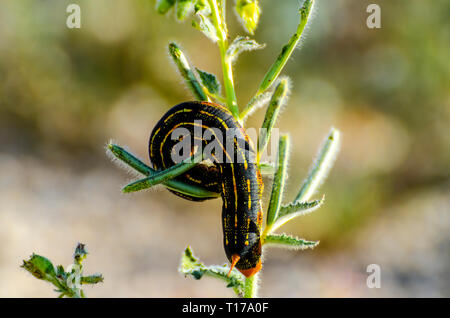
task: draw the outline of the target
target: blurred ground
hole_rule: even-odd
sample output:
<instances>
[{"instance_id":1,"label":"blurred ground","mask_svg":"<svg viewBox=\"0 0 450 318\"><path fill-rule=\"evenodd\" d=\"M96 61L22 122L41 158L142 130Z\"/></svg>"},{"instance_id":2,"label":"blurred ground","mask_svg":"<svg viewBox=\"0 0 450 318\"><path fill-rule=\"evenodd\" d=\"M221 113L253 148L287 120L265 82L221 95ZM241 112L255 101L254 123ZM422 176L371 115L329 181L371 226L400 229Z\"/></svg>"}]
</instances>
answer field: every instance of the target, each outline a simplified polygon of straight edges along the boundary
<instances>
[{"instance_id":1,"label":"blurred ground","mask_svg":"<svg viewBox=\"0 0 450 318\"><path fill-rule=\"evenodd\" d=\"M152 1L130 1L120 0L76 1L82 7L83 27L76 31L65 28L65 7L73 1L4 0L0 4L0 185L0 297L55 297L51 287L35 279L18 266L33 252L49 257L56 264L69 265L76 242L85 242L90 253L86 262L86 272L101 272L105 278L104 284L85 290L90 297L220 297L233 295L219 282L209 279L194 282L177 273L181 253L187 245L207 264L220 264L226 261L221 245L220 200L198 204L183 200L162 189L131 195L120 195L120 187L132 179L105 156L104 146L111 137L146 160L147 139L155 123L169 107L190 98L167 57L166 48L168 40L177 40L198 68L220 74L217 49L196 30L154 13ZM294 81L291 98L278 124L280 129L291 134L292 143L287 200L294 196L322 140L332 125L342 131L343 143L336 165L320 192L326 194L326 204L313 214L286 225L285 232L322 242L314 251L295 252L272 249L267 254L262 278L261 297L413 297L450 296L450 138L450 62L449 33L450 4L446 1L378 1L382 8L382 29L369 31L365 25L367 1L347 0L319 0L302 49L296 51L285 72ZM244 101L251 97L266 69L296 27L298 2L289 0L282 3L263 1L263 16L255 39L268 45L265 50L243 55L235 66L239 100ZM379 263L382 273L381 289L369 289L366 285L366 266ZM232 13L228 18L232 34L243 34ZM264 114L260 110L247 125L258 127Z\"/></svg>"}]
</instances>

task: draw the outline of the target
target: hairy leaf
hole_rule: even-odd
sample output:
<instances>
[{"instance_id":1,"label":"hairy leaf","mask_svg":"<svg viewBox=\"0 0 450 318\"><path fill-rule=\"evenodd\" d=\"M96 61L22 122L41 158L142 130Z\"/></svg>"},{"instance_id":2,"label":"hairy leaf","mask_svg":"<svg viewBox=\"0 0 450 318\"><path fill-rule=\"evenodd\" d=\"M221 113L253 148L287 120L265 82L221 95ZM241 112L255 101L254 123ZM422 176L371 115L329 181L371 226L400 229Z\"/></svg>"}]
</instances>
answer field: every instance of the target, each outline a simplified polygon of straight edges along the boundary
<instances>
[{"instance_id":1,"label":"hairy leaf","mask_svg":"<svg viewBox=\"0 0 450 318\"><path fill-rule=\"evenodd\" d=\"M218 39L217 31L214 25L210 19L210 18L206 16L203 13L199 12L195 15L200 19L198 21L194 20L192 22L193 27L201 31L202 32L210 39L214 42L217 42L219 38Z\"/></svg>"},{"instance_id":2,"label":"hairy leaf","mask_svg":"<svg viewBox=\"0 0 450 318\"><path fill-rule=\"evenodd\" d=\"M195 0L177 0L176 7L176 16L179 21L183 21L186 17L192 13L194 9Z\"/></svg>"},{"instance_id":3,"label":"hairy leaf","mask_svg":"<svg viewBox=\"0 0 450 318\"><path fill-rule=\"evenodd\" d=\"M247 37L242 36L238 36L232 43L229 47L227 51L227 57L231 59L232 62L236 60L241 53L245 51L250 51L259 49L263 49L265 46L265 44L260 44L258 43L254 40Z\"/></svg>"},{"instance_id":4,"label":"hairy leaf","mask_svg":"<svg viewBox=\"0 0 450 318\"><path fill-rule=\"evenodd\" d=\"M320 149L319 153L311 168L309 173L302 186L298 194L295 199L295 201L306 201L316 192L319 187L324 181L333 165L338 152L339 152L340 140L340 134L338 130L332 128Z\"/></svg>"},{"instance_id":5,"label":"hairy leaf","mask_svg":"<svg viewBox=\"0 0 450 318\"><path fill-rule=\"evenodd\" d=\"M324 196L323 199L310 202L301 202L297 201L287 205L281 207L277 218L271 228L271 231L274 231L286 223L295 218L312 212L317 209L322 205L324 201Z\"/></svg>"},{"instance_id":6,"label":"hairy leaf","mask_svg":"<svg viewBox=\"0 0 450 318\"><path fill-rule=\"evenodd\" d=\"M210 94L217 95L215 94L220 94L221 88L220 84L217 78L214 74L209 73L196 68L197 72L199 75L202 84L203 84Z\"/></svg>"},{"instance_id":7,"label":"hairy leaf","mask_svg":"<svg viewBox=\"0 0 450 318\"><path fill-rule=\"evenodd\" d=\"M228 288L233 288L237 295L243 295L244 281L244 276L235 269L231 272L230 276L227 275L229 271L229 267L227 265L221 266L216 265L212 266L206 266L196 258L193 254L192 249L188 246L183 253L179 270L182 274L190 276L197 280L202 278L204 275L217 278L222 280L226 283Z\"/></svg>"},{"instance_id":8,"label":"hairy leaf","mask_svg":"<svg viewBox=\"0 0 450 318\"><path fill-rule=\"evenodd\" d=\"M302 250L310 248L313 248L319 244L319 241L308 241L303 239L288 235L284 234L270 234L265 237L264 244L275 245L273 246L283 247L290 248L288 249Z\"/></svg>"},{"instance_id":9,"label":"hairy leaf","mask_svg":"<svg viewBox=\"0 0 450 318\"><path fill-rule=\"evenodd\" d=\"M175 2L175 0L157 0L156 5L156 10L161 14L165 14L174 6Z\"/></svg>"}]
</instances>

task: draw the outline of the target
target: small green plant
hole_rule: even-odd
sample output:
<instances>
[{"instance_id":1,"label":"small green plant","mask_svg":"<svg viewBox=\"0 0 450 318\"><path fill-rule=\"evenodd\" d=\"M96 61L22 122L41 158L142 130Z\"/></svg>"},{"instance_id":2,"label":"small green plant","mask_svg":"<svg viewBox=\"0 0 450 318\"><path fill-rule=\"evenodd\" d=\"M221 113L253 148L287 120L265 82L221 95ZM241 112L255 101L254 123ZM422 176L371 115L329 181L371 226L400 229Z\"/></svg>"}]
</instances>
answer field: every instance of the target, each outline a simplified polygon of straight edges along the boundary
<instances>
[{"instance_id":1,"label":"small green plant","mask_svg":"<svg viewBox=\"0 0 450 318\"><path fill-rule=\"evenodd\" d=\"M70 298L84 298L85 294L80 285L87 284L95 284L103 282L104 277L100 274L95 274L87 276L83 276L83 267L82 262L87 256L87 252L84 244L78 243L75 249L74 256L74 263L68 266L66 271L61 264L55 267L50 260L45 257L33 253L31 257L27 260L23 260L22 267L38 279L46 281L56 287L55 292L59 293L59 298L67 297Z\"/></svg>"},{"instance_id":2,"label":"small green plant","mask_svg":"<svg viewBox=\"0 0 450 318\"><path fill-rule=\"evenodd\" d=\"M276 164L261 162L261 156L268 143L280 109L286 102L289 94L290 80L286 77L280 78L280 74L300 40L313 7L314 0L304 0L299 10L299 23L296 31L281 51L274 63L269 68L251 100L241 110L237 101L233 77L233 64L242 52L261 49L265 46L246 36L238 36L230 45L226 18L226 0L158 0L155 5L159 13L166 14L173 8L177 20L184 20L193 14L196 18L191 24L218 45L221 58L224 92L224 97L221 93L221 86L218 79L214 74L192 67L187 58L176 43L169 43L169 53L195 99L202 101L211 101L225 105L239 122L243 126L248 116L261 106L268 105L257 143L257 164L262 174L273 176L272 188L266 216L266 223L261 234L261 242L264 254L267 246L274 246L299 250L316 247L319 242L309 241L284 234L275 233L281 226L294 218L311 212L323 205L324 197L310 201L326 177L338 152L340 135L338 130L332 128L297 195L290 204L282 204L287 173L289 146L289 135L284 134L280 137ZM164 171L158 171L150 167L120 146L109 142L108 150L114 157L146 177L124 187L123 192L128 193L148 188L156 184L162 183L169 189L191 196L204 199L218 197L219 193L208 191L200 185L196 186L184 183L174 178L194 167L199 159L194 156ZM247 278L235 269L230 270L230 265L206 266L195 257L191 248L187 247L182 257L179 271L196 279L209 276L221 279L241 297L257 297L259 273ZM245 30L250 34L255 33L261 12L258 0L235 0L235 10Z\"/></svg>"}]
</instances>

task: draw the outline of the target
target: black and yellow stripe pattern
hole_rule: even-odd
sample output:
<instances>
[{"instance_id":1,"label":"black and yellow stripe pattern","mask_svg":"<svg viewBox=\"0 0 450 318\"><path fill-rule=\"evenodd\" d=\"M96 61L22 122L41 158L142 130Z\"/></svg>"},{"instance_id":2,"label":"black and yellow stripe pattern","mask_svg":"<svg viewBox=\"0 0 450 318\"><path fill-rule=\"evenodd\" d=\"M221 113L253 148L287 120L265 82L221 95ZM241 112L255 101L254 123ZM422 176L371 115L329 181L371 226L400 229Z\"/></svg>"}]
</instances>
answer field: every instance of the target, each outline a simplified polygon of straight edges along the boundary
<instances>
[{"instance_id":1,"label":"black and yellow stripe pattern","mask_svg":"<svg viewBox=\"0 0 450 318\"><path fill-rule=\"evenodd\" d=\"M247 277L251 276L261 269L261 245L260 238L262 222L262 211L261 198L263 185L255 154L248 136L245 131L228 109L218 104L203 102L185 102L174 107L167 112L156 125L150 137L149 144L150 159L155 169L164 170L176 164L172 159L171 155L174 147L180 140L172 140L171 135L176 128L183 128L189 131L193 146L191 152L197 151L194 147L196 141L200 143L203 150L215 140L220 149L214 148L209 159L213 165L199 164L187 172L177 178L189 184L200 185L213 192L221 193L223 201L222 218L225 251L229 261ZM173 191L172 192L191 201L200 199ZM215 135L217 131L221 131L222 139ZM203 135L210 135L212 139L206 140Z\"/></svg>"}]
</instances>

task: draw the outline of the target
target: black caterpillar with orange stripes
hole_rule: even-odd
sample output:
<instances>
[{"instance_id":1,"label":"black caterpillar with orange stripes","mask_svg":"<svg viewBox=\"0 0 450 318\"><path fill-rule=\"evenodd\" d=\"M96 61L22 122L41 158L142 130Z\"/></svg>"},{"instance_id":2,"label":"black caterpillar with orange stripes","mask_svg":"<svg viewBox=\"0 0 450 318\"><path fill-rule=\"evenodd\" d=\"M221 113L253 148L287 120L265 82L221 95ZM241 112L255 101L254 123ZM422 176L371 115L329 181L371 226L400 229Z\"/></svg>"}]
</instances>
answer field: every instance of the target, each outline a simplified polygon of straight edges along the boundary
<instances>
[{"instance_id":1,"label":"black caterpillar with orange stripes","mask_svg":"<svg viewBox=\"0 0 450 318\"><path fill-rule=\"evenodd\" d=\"M185 155L184 159L190 156L197 150L194 146L201 146L205 155L209 145L210 155L202 159L208 159L176 178L188 184L202 186L208 190L221 194L223 200L222 217L223 236L225 253L231 264L231 269L235 267L248 278L258 272L262 268L261 255L261 243L260 239L263 214L261 200L263 185L260 172L255 157L255 153L248 135L228 109L218 104L206 102L183 102L173 107L163 116L152 131L149 142L149 155L154 168L158 170L164 170L178 163L173 161L174 147L188 135L192 140L191 152ZM175 194L189 200L200 201L211 198L198 198L179 193L171 190ZM173 133L178 127L187 133L179 138L173 138Z\"/></svg>"}]
</instances>

